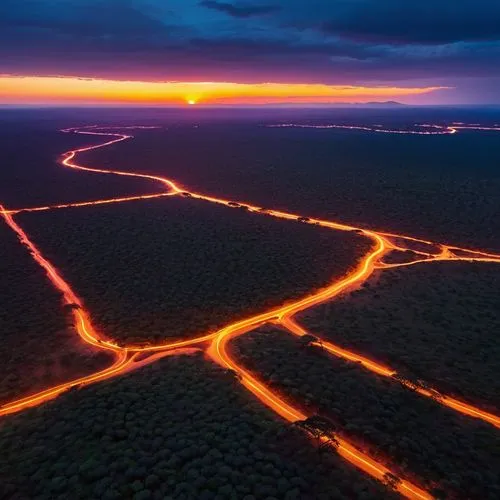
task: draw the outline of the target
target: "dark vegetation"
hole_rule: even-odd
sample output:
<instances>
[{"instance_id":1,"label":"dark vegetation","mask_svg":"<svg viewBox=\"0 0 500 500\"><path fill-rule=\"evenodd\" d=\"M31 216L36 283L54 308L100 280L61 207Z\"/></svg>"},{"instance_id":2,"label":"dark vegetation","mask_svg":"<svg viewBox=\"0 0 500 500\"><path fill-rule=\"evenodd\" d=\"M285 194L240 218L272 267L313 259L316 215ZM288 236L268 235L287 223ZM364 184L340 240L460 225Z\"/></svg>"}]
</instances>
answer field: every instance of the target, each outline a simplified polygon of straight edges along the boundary
<instances>
[{"instance_id":1,"label":"dark vegetation","mask_svg":"<svg viewBox=\"0 0 500 500\"><path fill-rule=\"evenodd\" d=\"M288 123L384 124L389 127L410 128L416 123L448 124L454 121L488 124L498 123L498 111L475 109L420 109L403 107L399 109L253 110L149 109L3 110L0 125L3 169L0 173L0 199L13 206L83 199L143 191L154 192L154 185L137 180L102 178L96 182L93 174L66 172L52 161L71 144L88 144L88 137L57 133L58 128L87 124L120 125L146 124L162 126L160 130L133 131L137 139L81 155L85 163L162 174L192 189L276 208L293 210L306 216L321 216L444 242L500 250L500 220L497 201L500 179L497 166L500 162L500 133L463 131L453 136L408 136L337 130L263 128L263 124Z\"/></svg>"},{"instance_id":2,"label":"dark vegetation","mask_svg":"<svg viewBox=\"0 0 500 500\"><path fill-rule=\"evenodd\" d=\"M58 266L88 307L98 328L106 335L129 344L146 340L157 342L167 338L191 337L213 331L235 320L261 312L293 298L302 296L344 274L371 245L369 240L350 233L342 233L295 222L283 222L267 216L253 214L187 198L170 198L100 207L19 215L19 220L48 258Z\"/></svg>"},{"instance_id":3,"label":"dark vegetation","mask_svg":"<svg viewBox=\"0 0 500 500\"><path fill-rule=\"evenodd\" d=\"M300 322L313 332L336 343L385 363L410 379L423 379L441 391L495 412L500 408L500 343L497 338L500 327L500 265L485 263L443 262L425 264L384 271L357 291L303 313L299 317Z\"/></svg>"},{"instance_id":4,"label":"dark vegetation","mask_svg":"<svg viewBox=\"0 0 500 500\"><path fill-rule=\"evenodd\" d=\"M0 360L0 405L31 393L92 372L109 364L108 356L101 353L96 353L82 344L73 326L73 319L68 310L63 308L61 295L53 288L43 271L33 260L25 248L6 224L0 218Z\"/></svg>"},{"instance_id":5,"label":"dark vegetation","mask_svg":"<svg viewBox=\"0 0 500 500\"><path fill-rule=\"evenodd\" d=\"M433 244L429 244L418 241L414 241L403 238L393 237L392 236L391 241L401 248L403 248L410 252L413 251L418 252L418 251L436 255L440 253L441 249L440 249L439 245Z\"/></svg>"},{"instance_id":6,"label":"dark vegetation","mask_svg":"<svg viewBox=\"0 0 500 500\"><path fill-rule=\"evenodd\" d=\"M426 257L416 253L410 250L406 250L404 251L392 251L385 255L383 259L382 258L383 263L391 264L400 263L405 263L412 262L418 260L426 259Z\"/></svg>"},{"instance_id":7,"label":"dark vegetation","mask_svg":"<svg viewBox=\"0 0 500 500\"><path fill-rule=\"evenodd\" d=\"M167 358L124 377L69 393L46 405L6 418L0 430L0 497L12 499L38 498L63 499L71 498L80 499L96 498L109 499L240 499L244 500L285 499L387 499L393 496L380 484L366 477L330 451L320 452L302 430L284 423L249 395L236 380L220 368L203 359L200 355Z\"/></svg>"},{"instance_id":8,"label":"dark vegetation","mask_svg":"<svg viewBox=\"0 0 500 500\"><path fill-rule=\"evenodd\" d=\"M404 127L423 122L446 123L457 120L491 124L499 117L478 113L469 117L466 111L401 109L386 112L365 110L289 111L286 118L277 109L257 117L250 112L235 116L234 122L210 120L199 110L194 114L185 113L184 122L169 124L168 130L152 130L137 134L136 140L86 154L85 161L98 165L104 163L122 165L127 169L158 173L170 177L190 189L279 209L287 209L308 217L317 216L458 245L500 250L500 220L498 207L500 148L500 132L464 132L451 136L409 136L338 130L266 128L261 125L283 121L306 123L382 124L392 127Z\"/></svg>"},{"instance_id":9,"label":"dark vegetation","mask_svg":"<svg viewBox=\"0 0 500 500\"><path fill-rule=\"evenodd\" d=\"M25 122L11 122L0 118L0 202L8 208L33 207L55 204L160 192L165 189L162 184L139 179L128 179L124 177L112 176L73 170L61 166L58 162L61 154L70 149L103 142L102 137L86 136L59 132L58 128L73 125L72 121L63 123L50 121L48 123L32 120ZM119 165L115 164L114 168L119 170Z\"/></svg>"},{"instance_id":10,"label":"dark vegetation","mask_svg":"<svg viewBox=\"0 0 500 500\"><path fill-rule=\"evenodd\" d=\"M500 436L495 428L483 422L463 416L429 399L418 395L386 378L376 376L354 363L348 363L329 355L319 347L311 346L304 349L295 337L277 329L267 327L238 338L233 343L239 360L265 382L298 403L302 403L310 412L326 416L338 426L338 435L347 437L374 456L397 466L397 475L419 479L439 498L497 499L500 494L498 472L500 465Z\"/></svg>"}]
</instances>

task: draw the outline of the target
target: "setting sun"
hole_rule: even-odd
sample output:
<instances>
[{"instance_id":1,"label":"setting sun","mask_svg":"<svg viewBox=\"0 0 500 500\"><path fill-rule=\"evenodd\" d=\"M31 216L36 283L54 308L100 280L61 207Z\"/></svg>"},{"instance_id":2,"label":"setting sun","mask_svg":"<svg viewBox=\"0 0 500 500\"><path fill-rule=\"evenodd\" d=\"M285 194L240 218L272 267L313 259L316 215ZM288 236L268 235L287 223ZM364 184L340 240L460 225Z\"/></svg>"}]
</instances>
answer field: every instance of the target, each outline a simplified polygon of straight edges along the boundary
<instances>
[{"instance_id":1,"label":"setting sun","mask_svg":"<svg viewBox=\"0 0 500 500\"><path fill-rule=\"evenodd\" d=\"M14 76L0 74L0 103L22 102L27 103L125 103L169 105L196 105L201 101L213 105L227 105L244 104L248 105L281 104L333 103L374 101L406 97L429 93L443 89L439 87L345 86L318 84L284 83L268 83L198 82L161 82L105 80L66 77Z\"/></svg>"}]
</instances>

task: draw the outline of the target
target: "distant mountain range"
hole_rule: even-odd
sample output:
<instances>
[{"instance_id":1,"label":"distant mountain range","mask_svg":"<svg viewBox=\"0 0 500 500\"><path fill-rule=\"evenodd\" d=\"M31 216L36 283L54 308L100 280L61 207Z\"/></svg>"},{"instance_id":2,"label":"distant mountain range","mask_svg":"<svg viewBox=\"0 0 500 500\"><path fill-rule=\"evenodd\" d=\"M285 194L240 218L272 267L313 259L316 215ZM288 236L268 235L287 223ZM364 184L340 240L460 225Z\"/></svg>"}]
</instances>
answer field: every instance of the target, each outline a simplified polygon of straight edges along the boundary
<instances>
[{"instance_id":1,"label":"distant mountain range","mask_svg":"<svg viewBox=\"0 0 500 500\"><path fill-rule=\"evenodd\" d=\"M370 101L368 102L350 102L328 103L289 103L285 102L259 105L242 105L238 106L234 105L230 106L218 105L210 106L213 107L227 107L272 108L338 108L371 107L388 108L405 107L409 105L395 101Z\"/></svg>"},{"instance_id":2,"label":"distant mountain range","mask_svg":"<svg viewBox=\"0 0 500 500\"><path fill-rule=\"evenodd\" d=\"M394 101L382 101L384 102L370 101L372 102L360 103L359 103L355 105L380 106L386 107L401 106L406 106L406 104L400 102Z\"/></svg>"}]
</instances>

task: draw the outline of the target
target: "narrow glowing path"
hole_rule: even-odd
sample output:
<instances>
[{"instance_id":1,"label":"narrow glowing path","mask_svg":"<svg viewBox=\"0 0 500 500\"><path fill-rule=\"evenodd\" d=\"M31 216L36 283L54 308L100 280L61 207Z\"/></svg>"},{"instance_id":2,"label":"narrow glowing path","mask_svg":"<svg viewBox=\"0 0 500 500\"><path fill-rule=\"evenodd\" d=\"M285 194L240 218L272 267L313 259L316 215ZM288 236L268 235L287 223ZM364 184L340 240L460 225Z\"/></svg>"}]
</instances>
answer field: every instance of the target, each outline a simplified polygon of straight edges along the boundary
<instances>
[{"instance_id":1,"label":"narrow glowing path","mask_svg":"<svg viewBox=\"0 0 500 500\"><path fill-rule=\"evenodd\" d=\"M437 402L454 410L471 417L480 419L500 428L500 417L492 414L461 401L443 394L436 390L432 389L424 389L414 385L410 381L398 380L398 382L420 395L434 399ZM398 372L377 362L333 344L315 335L319 342L317 344L331 354L337 357L351 361L360 363L363 367L381 376L388 377L394 377ZM280 322L282 326L295 335L300 336L311 334L289 317L284 317Z\"/></svg>"},{"instance_id":2,"label":"narrow glowing path","mask_svg":"<svg viewBox=\"0 0 500 500\"><path fill-rule=\"evenodd\" d=\"M62 164L67 167L79 170L103 174L109 174L130 177L143 178L159 182L168 188L171 194L176 194L180 191L175 184L169 180L159 176L114 170L110 170L94 168L79 165L73 161L77 154L109 146L116 143L130 139L134 136L119 133L101 132L85 129L66 129L62 132L74 132L92 136L115 137L115 138L103 143L98 144L75 149L63 154ZM138 129L150 129L155 127L134 126L129 128Z\"/></svg>"},{"instance_id":3,"label":"narrow glowing path","mask_svg":"<svg viewBox=\"0 0 500 500\"><path fill-rule=\"evenodd\" d=\"M467 261L500 263L500 255L448 245L438 244L409 236L373 231L337 222L306 217L283 211L269 210L250 204L183 190L173 180L153 175L86 167L75 162L78 153L105 147L130 139L132 135L103 131L111 128L124 129L157 128L136 126L126 127L108 127L88 126L66 129L62 132L112 138L100 144L75 149L63 154L61 164L66 167L89 172L147 179L160 184L165 191L150 194L45 206L7 209L0 205L0 214L45 272L52 283L63 294L65 303L73 305L73 313L78 334L83 341L114 356L114 361L109 368L6 404L0 407L0 415L16 412L45 402L73 387L91 384L122 374L167 355L193 352L193 346L210 342L209 354L216 362L238 374L242 384L265 404L288 421L293 422L307 418L304 412L288 403L233 360L226 350L229 340L270 322L280 323L295 335L306 335L306 331L292 319L299 312L329 300L360 285L369 278L374 271L435 261ZM121 346L109 341L97 333L91 324L89 312L85 310L80 299L53 264L46 259L13 217L17 213L81 207L156 198L180 195L232 207L243 207L252 213L269 215L280 219L297 220L335 230L354 232L373 241L372 248L347 275L328 286L296 301L229 325L217 332L205 334L195 338L148 346ZM485 130L500 131L500 127L485 127L460 124L450 126L420 125L423 130L391 130L368 127L336 125L305 127L320 128L341 128L399 134L432 135L456 134L458 130ZM340 439L338 453L361 470L382 481L385 474L394 472L345 441ZM378 375L393 377L397 372L366 357L323 341L322 346L331 354L357 362ZM409 262L391 264L382 261L389 253L409 250L394 240L429 245L440 250L433 253L420 250L410 250L419 257ZM500 418L441 394L439 402L464 414L485 420L499 427ZM402 480L396 487L404 497L415 499L431 499L431 495L406 480ZM435 394L427 390L418 388L417 393L435 399ZM304 126L292 124L279 124L285 127Z\"/></svg>"},{"instance_id":4,"label":"narrow glowing path","mask_svg":"<svg viewBox=\"0 0 500 500\"><path fill-rule=\"evenodd\" d=\"M140 353L152 354L149 359L154 360L158 356L168 355L169 351L174 351L205 342L213 338L215 334L201 336L197 338L180 341L168 342L158 346L142 347L121 347L101 337L94 329L91 323L89 314L84 308L80 299L60 274L58 270L46 259L20 226L15 222L11 214L0 204L0 213L8 225L17 235L20 241L28 250L33 258L45 271L53 286L63 294L63 300L65 304L74 306L72 310L76 329L81 339L86 343L96 348L112 354L115 359L109 368L56 386L5 404L0 407L0 416L20 411L46 402L73 387L86 385L104 380L124 373L129 370L136 356Z\"/></svg>"},{"instance_id":5,"label":"narrow glowing path","mask_svg":"<svg viewBox=\"0 0 500 500\"><path fill-rule=\"evenodd\" d=\"M116 198L94 200L90 201L67 203L61 204L33 207L9 210L4 210L4 213L7 213L11 215L24 212L35 212L51 210L55 209L72 208L100 205L133 201L153 199L173 195L170 192L166 193L157 193Z\"/></svg>"},{"instance_id":6,"label":"narrow glowing path","mask_svg":"<svg viewBox=\"0 0 500 500\"><path fill-rule=\"evenodd\" d=\"M219 332L209 350L209 355L220 365L237 373L242 384L260 400L279 415L290 422L304 420L310 416L299 409L289 404L279 395L270 389L250 373L235 362L227 352L227 345L230 340L249 331L249 325L242 323L227 327ZM336 437L339 444L337 450L340 455L355 466L376 479L383 481L386 474L395 474L390 469L361 451L344 439ZM431 495L424 490L406 480L402 479L397 485L397 489L404 497L412 499L433 499Z\"/></svg>"},{"instance_id":7,"label":"narrow glowing path","mask_svg":"<svg viewBox=\"0 0 500 500\"><path fill-rule=\"evenodd\" d=\"M500 126L487 126L460 124L443 125L427 124L414 124L415 129L389 129L385 128L381 125L367 126L332 124L319 125L295 123L279 123L265 126L269 128L291 128L326 129L338 129L380 133L402 135L419 135L423 136L436 135L452 135L457 133L461 130L478 131L485 131L500 132Z\"/></svg>"}]
</instances>

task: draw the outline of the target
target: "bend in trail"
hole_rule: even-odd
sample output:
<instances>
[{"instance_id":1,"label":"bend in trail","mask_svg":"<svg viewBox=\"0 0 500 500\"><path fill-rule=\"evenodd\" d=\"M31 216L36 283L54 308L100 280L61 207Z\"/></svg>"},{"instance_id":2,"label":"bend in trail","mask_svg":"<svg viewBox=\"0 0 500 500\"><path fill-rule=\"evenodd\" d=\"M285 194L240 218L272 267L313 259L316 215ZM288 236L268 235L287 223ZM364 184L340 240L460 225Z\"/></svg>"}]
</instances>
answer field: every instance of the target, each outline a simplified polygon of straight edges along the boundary
<instances>
[{"instance_id":1,"label":"bend in trail","mask_svg":"<svg viewBox=\"0 0 500 500\"><path fill-rule=\"evenodd\" d=\"M102 338L94 329L80 299L56 269L43 255L13 218L16 213L88 206L168 196L182 195L231 207L235 202L221 198L183 190L172 180L154 175L87 167L76 163L75 158L78 153L104 147L130 139L131 135L102 131L109 128L126 129L157 127L109 127L90 126L67 129L63 131L95 136L114 137L106 142L69 151L63 154L61 163L66 167L96 173L145 178L162 184L168 190L151 194L28 208L6 209L0 205L0 214L40 266L44 269L53 285L63 293L65 303L73 306L73 313L78 333L82 340L96 348L111 352L116 358L110 367L94 374L74 380L7 404L0 408L0 415L16 412L51 399L69 389L108 379L155 360L166 355L185 352L195 345L211 341L209 353L215 361L238 374L243 385L277 413L287 420L293 422L307 418L303 412L287 403L234 361L226 351L226 346L230 339L248 332L266 323L278 322L297 336L308 333L291 319L296 313L326 301L361 284L377 269L443 260L500 262L500 255L448 245L442 245L409 236L373 231L331 221L305 217L282 211L269 210L247 203L236 203L254 213L261 213L288 220L299 220L336 230L356 232L373 240L373 247L352 272L328 286L292 303L229 325L218 331L191 339L171 342L153 346L119 346ZM386 474L392 474L390 469L371 458L344 440L339 440L338 453L363 471L382 481ZM398 264L385 264L382 259L388 252L406 250L394 242L393 238L440 247L439 253L415 251L419 258L410 262ZM328 351L335 355L359 362L366 368L380 375L393 377L396 372L362 356L329 343L324 343ZM497 426L500 422L499 418L460 402L443 396L440 402L465 414L480 418ZM377 132L398 133L416 133L420 135L448 134L455 133L457 129L496 130L500 128L475 127L455 125L448 127L425 125L439 130L430 132L414 131L369 130ZM407 481L401 480L397 486L398 491L407 498L423 499L432 498L428 493ZM351 128L365 130L366 127L330 126L326 128ZM433 393L421 389L420 394L434 398ZM145 358L138 360L139 354L147 354Z\"/></svg>"},{"instance_id":2,"label":"bend in trail","mask_svg":"<svg viewBox=\"0 0 500 500\"><path fill-rule=\"evenodd\" d=\"M53 285L63 293L65 302L76 306L73 310L79 335L86 342L96 347L110 351L115 355L115 361L111 367L95 374L69 382L7 404L0 408L0 416L16 412L52 399L69 389L97 382L122 374L166 355L177 353L181 344L187 346L212 339L219 357L212 356L218 363L235 371L242 376L242 383L264 403L290 422L295 422L307 418L305 414L283 402L280 398L231 360L222 347L229 338L243 334L271 320L276 319L291 306L286 306L231 325L214 334L191 340L176 342L167 345L142 348L123 348L99 338L98 334L94 331L80 300L54 266L48 262L22 229L13 219L12 215L3 210L2 214L9 225L17 234L22 244L28 248L36 262L44 268ZM388 474L394 475L389 468L373 459L343 439L337 439L339 444L337 450L342 457L366 473L383 482ZM406 480L402 479L398 481L397 488L407 498L422 500L432 498L428 493ZM370 265L365 263L354 273L341 282L346 286L370 271ZM340 286L336 283L319 293L318 301L338 292ZM134 363L140 352L152 350L160 351L138 363ZM306 307L312 303L314 295L296 303L295 308ZM370 263L377 254L383 251L382 239L367 261Z\"/></svg>"},{"instance_id":3,"label":"bend in trail","mask_svg":"<svg viewBox=\"0 0 500 500\"><path fill-rule=\"evenodd\" d=\"M450 135L457 134L460 130L481 131L500 131L500 126L487 126L460 124L443 125L429 124L414 124L415 129L388 129L384 128L380 125L364 126L341 124L316 124L288 123L279 123L277 124L266 125L267 128L299 128L325 130L330 129L351 130L369 132L405 135Z\"/></svg>"}]
</instances>

